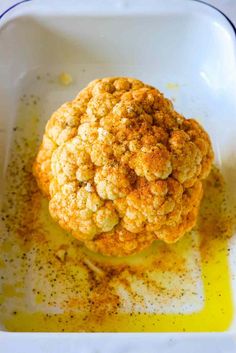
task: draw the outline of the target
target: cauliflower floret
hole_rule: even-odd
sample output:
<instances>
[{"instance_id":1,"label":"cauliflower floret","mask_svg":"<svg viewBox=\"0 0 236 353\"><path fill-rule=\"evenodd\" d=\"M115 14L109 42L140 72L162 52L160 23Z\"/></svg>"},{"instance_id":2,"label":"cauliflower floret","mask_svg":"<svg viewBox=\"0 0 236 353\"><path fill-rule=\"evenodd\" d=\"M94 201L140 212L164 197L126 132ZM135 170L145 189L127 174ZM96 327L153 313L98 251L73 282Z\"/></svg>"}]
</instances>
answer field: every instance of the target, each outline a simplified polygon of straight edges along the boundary
<instances>
[{"instance_id":1,"label":"cauliflower floret","mask_svg":"<svg viewBox=\"0 0 236 353\"><path fill-rule=\"evenodd\" d=\"M131 168L133 168L138 176L143 176L149 181L160 179L166 179L170 175L172 170L171 159L171 155L167 149L163 144L156 144L155 146L147 147L142 147L140 151L137 152L131 160L129 164Z\"/></svg>"},{"instance_id":2,"label":"cauliflower floret","mask_svg":"<svg viewBox=\"0 0 236 353\"><path fill-rule=\"evenodd\" d=\"M57 145L54 141L50 139L46 133L45 133L37 155L37 158L34 164L33 172L36 177L38 185L41 190L45 196L49 196L49 190L52 179L51 160L53 152L57 149Z\"/></svg>"},{"instance_id":3,"label":"cauliflower floret","mask_svg":"<svg viewBox=\"0 0 236 353\"><path fill-rule=\"evenodd\" d=\"M158 90L135 79L115 77L92 81L72 102L66 103L53 114L46 126L44 137L34 164L33 171L40 188L49 199L49 210L53 218L64 228L85 244L90 249L107 255L122 256L138 252L148 246L157 238L169 243L175 242L194 226L202 196L202 180L207 177L210 171L213 158L213 153L209 137L199 123L192 119L186 119L174 110L171 101L165 98Z\"/></svg>"},{"instance_id":4,"label":"cauliflower floret","mask_svg":"<svg viewBox=\"0 0 236 353\"><path fill-rule=\"evenodd\" d=\"M117 165L111 166L104 166L101 168L97 168L94 180L98 194L102 199L115 200L115 199L125 197L132 189L132 185L135 181L136 177L135 173L127 168Z\"/></svg>"}]
</instances>

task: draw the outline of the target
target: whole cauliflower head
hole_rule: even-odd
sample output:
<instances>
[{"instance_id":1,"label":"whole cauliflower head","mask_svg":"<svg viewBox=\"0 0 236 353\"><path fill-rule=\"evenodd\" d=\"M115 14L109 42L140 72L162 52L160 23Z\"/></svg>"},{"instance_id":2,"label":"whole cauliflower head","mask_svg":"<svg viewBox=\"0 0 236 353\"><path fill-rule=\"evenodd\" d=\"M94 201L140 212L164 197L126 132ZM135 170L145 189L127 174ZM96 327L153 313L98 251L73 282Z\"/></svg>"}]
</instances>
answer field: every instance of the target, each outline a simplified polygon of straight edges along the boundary
<instances>
[{"instance_id":1,"label":"whole cauliflower head","mask_svg":"<svg viewBox=\"0 0 236 353\"><path fill-rule=\"evenodd\" d=\"M64 104L55 112L47 123L43 140L34 164L34 174L40 188L49 199L49 212L59 225L85 244L90 249L107 255L122 256L138 252L148 246L157 238L169 243L175 242L195 225L202 194L202 180L207 177L210 171L213 158L213 153L210 140L207 134L197 121L185 118L174 110L171 101L164 97L160 91L135 79L112 77L93 81L72 101Z\"/></svg>"}]
</instances>

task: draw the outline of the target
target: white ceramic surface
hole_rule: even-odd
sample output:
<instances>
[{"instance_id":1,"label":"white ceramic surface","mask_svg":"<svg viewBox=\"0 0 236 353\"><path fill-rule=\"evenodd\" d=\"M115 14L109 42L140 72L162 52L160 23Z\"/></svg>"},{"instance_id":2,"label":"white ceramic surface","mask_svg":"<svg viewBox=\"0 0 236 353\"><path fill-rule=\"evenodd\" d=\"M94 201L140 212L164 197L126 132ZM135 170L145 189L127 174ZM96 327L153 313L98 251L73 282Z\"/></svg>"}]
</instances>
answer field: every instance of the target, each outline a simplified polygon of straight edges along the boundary
<instances>
[{"instance_id":1,"label":"white ceramic surface","mask_svg":"<svg viewBox=\"0 0 236 353\"><path fill-rule=\"evenodd\" d=\"M107 0L99 1L45 1L34 0L20 4L0 18L0 124L1 158L1 186L8 160L8 152L11 141L11 131L16 117L19 99L23 93L30 92L39 95L43 102L42 121L42 129L49 115L58 105L76 94L78 90L96 77L119 75L133 76L160 88L167 96L175 98L175 108L186 116L198 117L212 137L216 154L216 161L221 166L227 182L236 197L234 185L236 158L235 140L236 132L235 116L236 112L236 41L234 29L222 15L212 8L194 1L177 0L165 1L138 1L120 0L115 2ZM0 333L0 353L23 353L32 352L79 352L84 353L101 352L105 353L192 352L236 352L235 331L236 319L228 333L191 334L54 334ZM63 71L71 73L74 79L73 85L65 89L44 81L36 82L35 77L39 74L50 72L52 77ZM230 259L234 292L234 302L236 302L236 284L234 279L236 272L235 237L231 241L232 250ZM179 88L174 93L166 87L167 82L177 83Z\"/></svg>"}]
</instances>

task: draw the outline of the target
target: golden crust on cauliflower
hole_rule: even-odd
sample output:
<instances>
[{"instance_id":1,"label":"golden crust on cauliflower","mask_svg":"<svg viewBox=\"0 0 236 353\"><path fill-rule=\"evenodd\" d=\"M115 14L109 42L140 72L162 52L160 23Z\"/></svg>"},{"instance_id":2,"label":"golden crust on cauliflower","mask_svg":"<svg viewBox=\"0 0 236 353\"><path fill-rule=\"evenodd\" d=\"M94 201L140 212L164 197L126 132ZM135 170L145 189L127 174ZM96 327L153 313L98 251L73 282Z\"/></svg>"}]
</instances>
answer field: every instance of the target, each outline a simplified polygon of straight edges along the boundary
<instances>
[{"instance_id":1,"label":"golden crust on cauliflower","mask_svg":"<svg viewBox=\"0 0 236 353\"><path fill-rule=\"evenodd\" d=\"M34 174L41 190L49 199L49 210L51 215L63 228L71 233L89 248L107 255L122 256L138 252L151 244L155 238L169 243L175 242L195 225L202 194L202 185L201 180L207 177L210 171L213 158L213 153L209 137L199 123L192 119L186 119L174 110L171 101L164 97L158 90L135 79L111 77L93 81L71 102L63 104L52 116L46 126L44 137L34 164Z\"/></svg>"}]
</instances>

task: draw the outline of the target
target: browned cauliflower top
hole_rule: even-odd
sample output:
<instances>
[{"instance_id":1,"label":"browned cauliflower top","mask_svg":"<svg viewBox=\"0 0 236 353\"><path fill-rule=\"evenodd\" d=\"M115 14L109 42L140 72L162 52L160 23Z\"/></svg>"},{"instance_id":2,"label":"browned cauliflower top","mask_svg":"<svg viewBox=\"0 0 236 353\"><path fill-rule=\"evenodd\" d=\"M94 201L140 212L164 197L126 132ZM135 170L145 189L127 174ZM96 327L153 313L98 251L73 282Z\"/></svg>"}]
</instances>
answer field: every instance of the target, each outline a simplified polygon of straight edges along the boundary
<instances>
[{"instance_id":1,"label":"browned cauliflower top","mask_svg":"<svg viewBox=\"0 0 236 353\"><path fill-rule=\"evenodd\" d=\"M213 153L209 137L199 123L192 119L186 119L174 110L171 101L164 97L160 91L135 79L112 77L93 81L72 101L64 104L55 112L47 123L45 133L34 166L34 174L41 189L49 199L49 210L51 215L62 227L84 243L89 248L107 255L122 256L137 252L151 244L154 239L161 239L168 243L176 242L183 234L194 226L202 194L202 180L209 174L213 158Z\"/></svg>"}]
</instances>

